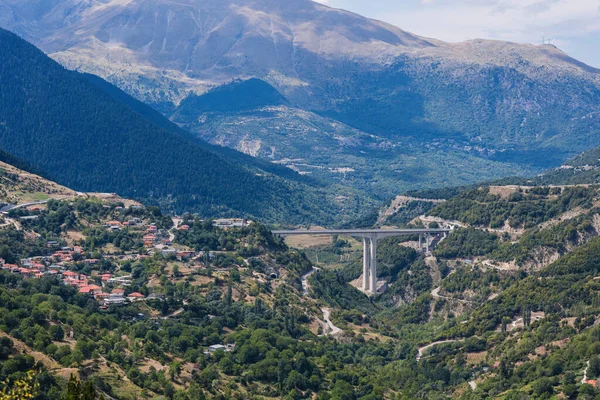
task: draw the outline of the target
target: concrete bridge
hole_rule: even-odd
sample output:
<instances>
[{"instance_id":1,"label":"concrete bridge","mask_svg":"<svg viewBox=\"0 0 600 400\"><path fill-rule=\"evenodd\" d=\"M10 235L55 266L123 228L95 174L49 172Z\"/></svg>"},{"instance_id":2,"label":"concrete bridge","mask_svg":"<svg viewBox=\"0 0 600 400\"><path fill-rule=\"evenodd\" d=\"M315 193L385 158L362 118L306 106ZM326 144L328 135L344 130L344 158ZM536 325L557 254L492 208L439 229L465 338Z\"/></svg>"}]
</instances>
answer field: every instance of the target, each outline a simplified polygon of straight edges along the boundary
<instances>
[{"instance_id":1,"label":"concrete bridge","mask_svg":"<svg viewBox=\"0 0 600 400\"><path fill-rule=\"evenodd\" d=\"M365 293L375 294L377 291L377 281L376 264L377 244L378 240L395 236L402 236L419 235L419 248L422 249L422 244L423 238L425 238L426 248L426 252L429 252L430 241L432 236L445 235L451 231L451 228L431 229L424 228L422 229L392 229L388 230L378 229L336 229L314 230L278 230L272 231L273 234L282 237L297 235L332 235L358 237L363 239L363 277L362 288Z\"/></svg>"}]
</instances>

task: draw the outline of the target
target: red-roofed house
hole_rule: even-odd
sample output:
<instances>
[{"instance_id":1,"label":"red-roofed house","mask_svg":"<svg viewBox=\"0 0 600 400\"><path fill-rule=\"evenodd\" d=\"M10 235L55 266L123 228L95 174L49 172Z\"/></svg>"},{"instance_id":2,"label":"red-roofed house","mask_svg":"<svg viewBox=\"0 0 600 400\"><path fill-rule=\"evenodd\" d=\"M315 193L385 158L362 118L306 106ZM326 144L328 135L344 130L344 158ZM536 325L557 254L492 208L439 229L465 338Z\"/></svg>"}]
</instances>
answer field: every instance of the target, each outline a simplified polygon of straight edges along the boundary
<instances>
[{"instance_id":1,"label":"red-roofed house","mask_svg":"<svg viewBox=\"0 0 600 400\"><path fill-rule=\"evenodd\" d=\"M101 292L97 292L99 293L94 293L94 298L97 300L102 300L108 298L110 295L107 293Z\"/></svg>"},{"instance_id":2,"label":"red-roofed house","mask_svg":"<svg viewBox=\"0 0 600 400\"><path fill-rule=\"evenodd\" d=\"M127 298L129 300L132 302L138 301L144 299L145 297L144 295L138 292L133 292L128 295Z\"/></svg>"}]
</instances>

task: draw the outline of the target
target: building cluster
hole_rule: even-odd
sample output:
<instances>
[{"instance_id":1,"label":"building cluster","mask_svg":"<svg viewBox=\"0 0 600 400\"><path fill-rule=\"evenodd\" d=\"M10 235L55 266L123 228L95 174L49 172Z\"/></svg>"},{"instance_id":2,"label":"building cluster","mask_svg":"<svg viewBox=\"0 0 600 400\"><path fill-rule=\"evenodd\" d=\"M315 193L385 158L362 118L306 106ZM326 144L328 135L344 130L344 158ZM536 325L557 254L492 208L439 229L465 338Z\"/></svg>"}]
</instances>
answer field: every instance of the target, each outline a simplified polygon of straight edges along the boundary
<instances>
[{"instance_id":1,"label":"building cluster","mask_svg":"<svg viewBox=\"0 0 600 400\"><path fill-rule=\"evenodd\" d=\"M45 276L55 276L59 278L64 285L75 288L82 294L92 297L99 302L104 307L111 305L121 305L132 302L156 299L158 296L149 296L147 297L140 293L136 292L125 294L125 289L121 288L131 285L131 275L127 276L114 277L109 273L100 274L95 277L91 277L85 274L67 270L62 263L50 263L56 255L56 251L51 257L34 257L21 260L22 266L7 263L2 259L0 259L0 269L25 277L32 278L41 278ZM67 250L61 250L61 254L65 253L65 259ZM91 262L95 262L99 260L88 260ZM110 287L119 286L111 290Z\"/></svg>"}]
</instances>

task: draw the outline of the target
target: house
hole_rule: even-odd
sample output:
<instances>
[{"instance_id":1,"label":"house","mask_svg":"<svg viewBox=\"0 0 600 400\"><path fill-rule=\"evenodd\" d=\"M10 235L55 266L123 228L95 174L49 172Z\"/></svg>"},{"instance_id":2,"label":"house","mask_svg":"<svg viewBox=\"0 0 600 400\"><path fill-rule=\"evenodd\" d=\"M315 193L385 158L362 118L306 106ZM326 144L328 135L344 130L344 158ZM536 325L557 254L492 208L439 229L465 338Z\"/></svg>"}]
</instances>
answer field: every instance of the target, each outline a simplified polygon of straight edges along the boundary
<instances>
[{"instance_id":1,"label":"house","mask_svg":"<svg viewBox=\"0 0 600 400\"><path fill-rule=\"evenodd\" d=\"M165 248L161 250L161 253L164 258L165 257L171 255L176 255L177 251L174 249Z\"/></svg>"},{"instance_id":2,"label":"house","mask_svg":"<svg viewBox=\"0 0 600 400\"><path fill-rule=\"evenodd\" d=\"M99 292L94 294L94 298L98 301L102 301L108 298L110 295L107 293L101 292Z\"/></svg>"},{"instance_id":3,"label":"house","mask_svg":"<svg viewBox=\"0 0 600 400\"><path fill-rule=\"evenodd\" d=\"M190 228L190 226L185 224L180 226L176 229L178 230L183 231L188 231Z\"/></svg>"},{"instance_id":4,"label":"house","mask_svg":"<svg viewBox=\"0 0 600 400\"><path fill-rule=\"evenodd\" d=\"M89 286L80 286L78 292L82 294L92 294Z\"/></svg>"},{"instance_id":5,"label":"house","mask_svg":"<svg viewBox=\"0 0 600 400\"><path fill-rule=\"evenodd\" d=\"M235 348L235 344L229 344L225 345L221 344L217 344L209 346L208 350L203 353L208 354L213 353L219 350L222 350L226 352L230 352L231 351Z\"/></svg>"},{"instance_id":6,"label":"house","mask_svg":"<svg viewBox=\"0 0 600 400\"><path fill-rule=\"evenodd\" d=\"M156 239L156 236L152 234L148 234L143 237L144 245L147 247L152 247Z\"/></svg>"},{"instance_id":7,"label":"house","mask_svg":"<svg viewBox=\"0 0 600 400\"><path fill-rule=\"evenodd\" d=\"M138 292L132 292L134 293L130 293L127 297L128 300L132 302L143 300L145 296L142 294Z\"/></svg>"},{"instance_id":8,"label":"house","mask_svg":"<svg viewBox=\"0 0 600 400\"><path fill-rule=\"evenodd\" d=\"M87 287L89 287L92 294L99 293L103 290L102 289L100 286L94 285L90 285Z\"/></svg>"},{"instance_id":9,"label":"house","mask_svg":"<svg viewBox=\"0 0 600 400\"><path fill-rule=\"evenodd\" d=\"M103 300L103 304L106 306L111 305L121 305L125 304L126 300L124 297L115 297L109 296L111 297L106 298Z\"/></svg>"},{"instance_id":10,"label":"house","mask_svg":"<svg viewBox=\"0 0 600 400\"><path fill-rule=\"evenodd\" d=\"M102 290L99 286L95 285L91 285L81 284L79 287L79 293L86 294L94 295L98 293L102 293Z\"/></svg>"},{"instance_id":11,"label":"house","mask_svg":"<svg viewBox=\"0 0 600 400\"><path fill-rule=\"evenodd\" d=\"M245 219L237 218L231 218L229 219L216 219L213 224L214 226L222 229L235 228L239 228L247 226L253 223L250 221Z\"/></svg>"},{"instance_id":12,"label":"house","mask_svg":"<svg viewBox=\"0 0 600 400\"><path fill-rule=\"evenodd\" d=\"M147 300L156 300L163 301L164 299L164 295L155 293L151 293L147 298Z\"/></svg>"},{"instance_id":13,"label":"house","mask_svg":"<svg viewBox=\"0 0 600 400\"><path fill-rule=\"evenodd\" d=\"M122 286L129 286L131 283L131 275L126 275L128 276L117 277L111 278L106 281L106 282L111 283L116 283ZM121 290L123 289L118 289Z\"/></svg>"},{"instance_id":14,"label":"house","mask_svg":"<svg viewBox=\"0 0 600 400\"><path fill-rule=\"evenodd\" d=\"M71 271L65 271L62 273L63 277L64 277L67 279L73 280L78 277L79 274L75 272Z\"/></svg>"},{"instance_id":15,"label":"house","mask_svg":"<svg viewBox=\"0 0 600 400\"><path fill-rule=\"evenodd\" d=\"M111 297L116 297L118 296L123 297L125 292L124 289L116 288L111 291Z\"/></svg>"},{"instance_id":16,"label":"house","mask_svg":"<svg viewBox=\"0 0 600 400\"><path fill-rule=\"evenodd\" d=\"M191 258L194 254L194 252L190 251L180 251L176 253L176 256L180 259L187 259Z\"/></svg>"}]
</instances>

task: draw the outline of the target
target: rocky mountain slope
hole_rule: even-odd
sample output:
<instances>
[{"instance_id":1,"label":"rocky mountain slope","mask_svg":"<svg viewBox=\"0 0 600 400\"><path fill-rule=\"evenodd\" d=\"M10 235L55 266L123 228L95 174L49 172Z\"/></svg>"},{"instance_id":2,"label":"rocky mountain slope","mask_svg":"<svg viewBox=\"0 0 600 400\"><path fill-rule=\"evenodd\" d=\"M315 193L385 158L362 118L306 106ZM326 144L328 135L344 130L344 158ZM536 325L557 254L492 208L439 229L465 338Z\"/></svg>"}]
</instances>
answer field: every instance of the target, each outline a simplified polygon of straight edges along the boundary
<instances>
[{"instance_id":1,"label":"rocky mountain slope","mask_svg":"<svg viewBox=\"0 0 600 400\"><path fill-rule=\"evenodd\" d=\"M28 1L1 0L0 26L13 30L29 40L67 67L100 75L136 97L154 105L169 117L181 101L237 79L260 78L278 90L289 101L285 108L272 111L259 107L209 115L200 108L172 118L206 139L287 164L286 160L301 158L298 163L346 171L350 183L357 186L367 177L367 187L384 197L417 186L441 186L430 178L446 175L446 183L461 184L499 176L537 172L557 165L576 153L600 145L598 112L600 102L599 71L572 59L552 45L539 46L480 40L452 44L415 35L386 24L306 0L225 0L149 0L76 0ZM297 140L282 143L272 132L295 126ZM335 173L320 174L330 182L344 182L345 176ZM372 139L358 142L356 150L348 151L348 144L359 136ZM326 147L313 144L324 137L330 138ZM410 158L417 152L417 166ZM348 162L335 159L341 153Z\"/></svg>"}]
</instances>

